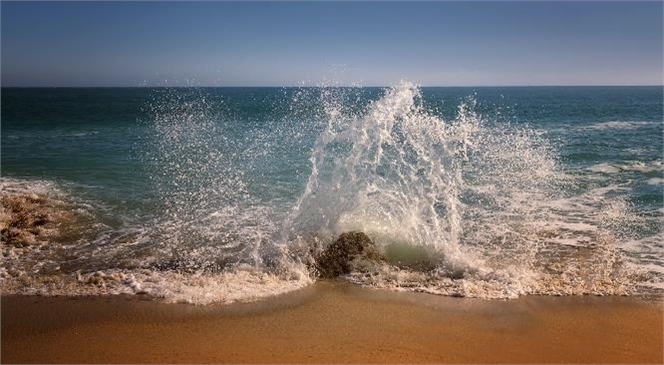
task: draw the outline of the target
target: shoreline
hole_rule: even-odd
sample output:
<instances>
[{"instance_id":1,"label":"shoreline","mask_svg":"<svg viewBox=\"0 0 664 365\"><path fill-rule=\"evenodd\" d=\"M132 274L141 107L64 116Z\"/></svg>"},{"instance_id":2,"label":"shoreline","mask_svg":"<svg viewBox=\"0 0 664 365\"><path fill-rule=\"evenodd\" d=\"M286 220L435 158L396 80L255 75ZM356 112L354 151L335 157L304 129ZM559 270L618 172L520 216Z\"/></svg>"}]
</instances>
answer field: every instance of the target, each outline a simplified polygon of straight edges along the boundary
<instances>
[{"instance_id":1,"label":"shoreline","mask_svg":"<svg viewBox=\"0 0 664 365\"><path fill-rule=\"evenodd\" d=\"M396 292L364 288L336 280L324 280L303 289L255 302L200 306L166 303L139 296L66 297L2 296L2 363L367 363L663 363L663 298L574 296L568 297L528 296L511 300L489 300L445 297L421 293Z\"/></svg>"}]
</instances>

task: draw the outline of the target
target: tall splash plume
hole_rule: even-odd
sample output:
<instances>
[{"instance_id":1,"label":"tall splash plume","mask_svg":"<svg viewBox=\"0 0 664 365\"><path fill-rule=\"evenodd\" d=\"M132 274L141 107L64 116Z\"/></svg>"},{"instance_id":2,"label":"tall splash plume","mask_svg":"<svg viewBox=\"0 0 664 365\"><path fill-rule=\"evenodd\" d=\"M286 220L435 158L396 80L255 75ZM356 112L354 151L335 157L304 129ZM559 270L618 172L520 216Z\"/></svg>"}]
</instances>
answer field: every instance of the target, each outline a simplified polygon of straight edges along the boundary
<instances>
[{"instance_id":1,"label":"tall splash plume","mask_svg":"<svg viewBox=\"0 0 664 365\"><path fill-rule=\"evenodd\" d=\"M323 93L324 107L328 122L327 129L318 137L311 157L312 171L304 193L297 202L294 214L287 223L289 232L313 232L318 238L329 239L346 230L362 230L383 244L393 241L401 241L416 245L434 247L454 259L460 259L458 240L461 232L458 194L457 190L461 178L457 163L462 159L469 143L468 136L477 125L476 117L466 113L458 123L449 125L425 113L416 103L420 93L413 85L405 84L388 91L380 100L370 103L364 115L347 114L330 89Z\"/></svg>"},{"instance_id":2,"label":"tall splash plume","mask_svg":"<svg viewBox=\"0 0 664 365\"><path fill-rule=\"evenodd\" d=\"M446 294L507 297L534 292L545 293L550 289L544 283L548 263L558 252L542 261L543 247L557 232L551 233L542 228L541 222L554 216L553 202L564 197L563 188L571 182L560 169L553 147L534 130L485 120L475 112L475 102L471 97L459 105L455 119L446 122L424 106L420 90L413 84L403 83L386 91L383 97L372 102L362 111L352 110L342 101L347 100L340 89L324 89L322 96L327 125L316 141L310 158L312 170L305 189L285 223L282 235L285 240L328 243L342 232L356 230L366 232L384 252L399 247L407 251L424 250L436 267L428 273L397 270L390 266L377 276L361 273L351 276L351 281L381 287L416 287L420 290Z\"/></svg>"}]
</instances>

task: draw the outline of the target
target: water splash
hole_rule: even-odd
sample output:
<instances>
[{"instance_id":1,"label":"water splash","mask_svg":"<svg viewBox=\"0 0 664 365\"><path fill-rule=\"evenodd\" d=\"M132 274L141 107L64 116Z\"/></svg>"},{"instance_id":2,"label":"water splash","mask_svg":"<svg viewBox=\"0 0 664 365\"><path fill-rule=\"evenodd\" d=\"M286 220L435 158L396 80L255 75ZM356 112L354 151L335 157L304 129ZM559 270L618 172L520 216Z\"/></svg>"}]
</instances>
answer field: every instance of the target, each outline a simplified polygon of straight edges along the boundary
<instances>
[{"instance_id":1,"label":"water splash","mask_svg":"<svg viewBox=\"0 0 664 365\"><path fill-rule=\"evenodd\" d=\"M277 102L283 114L257 124L239 123L224 99L200 89L166 89L158 91L145 110L148 131L140 149L156 195L150 216L133 227L104 231L89 242L64 250L54 246L48 267L62 267L58 273L43 271L44 254L26 251L6 256L13 263L27 263L26 256L34 256L18 275L0 270L3 288L11 292L53 294L146 293L169 300L204 303L254 299L299 288L312 282L304 264L342 232L356 230L366 232L391 261L383 266L361 266L344 278L361 285L399 290L414 290L446 295L491 298L509 298L526 294L624 294L632 292L634 278L615 242L632 240L633 229L643 221L632 214L628 203L602 189L587 191L579 188L580 178L562 169L555 146L538 131L478 114L478 103L472 96L460 101L454 117L447 119L426 104L418 86L405 82L383 91L330 87L299 90L288 96L290 103Z\"/></svg>"},{"instance_id":2,"label":"water splash","mask_svg":"<svg viewBox=\"0 0 664 365\"><path fill-rule=\"evenodd\" d=\"M274 228L268 212L269 208L261 205L249 192L244 177L246 170L241 168L242 153L247 149L239 133L219 107L224 105L222 99L214 100L202 90L196 89L174 90L169 89L154 98L147 110L153 130L149 144L152 148L147 152L153 183L163 210L157 217L154 226L158 228L153 239L160 243L159 251L162 257L156 257L159 265L164 266L164 258L170 258L166 265L182 270L196 271L200 270L219 271L231 265L240 264L260 265L262 259L258 253Z\"/></svg>"},{"instance_id":3,"label":"water splash","mask_svg":"<svg viewBox=\"0 0 664 365\"><path fill-rule=\"evenodd\" d=\"M404 242L419 246L428 246L443 253L451 260L462 260L469 255L461 252L461 238L469 235L469 223L484 225L486 216L503 212L523 216L533 210L530 204L535 197L541 197L557 175L549 147L536 140L525 131L510 131L485 127L473 109L473 99L460 104L456 119L448 122L436 117L422 107L420 91L412 84L404 83L387 91L384 97L369 104L365 111L348 115L327 95L324 103L329 125L317 140L311 157L312 171L305 191L295 205L294 211L285 226L285 234L291 236L310 232L319 237L331 238L346 230L362 230L383 245L393 242ZM464 215L475 215L475 219L464 219Z\"/></svg>"},{"instance_id":4,"label":"water splash","mask_svg":"<svg viewBox=\"0 0 664 365\"><path fill-rule=\"evenodd\" d=\"M561 253L569 250L551 244L565 229L542 229L542 224L556 216L554 201L565 198L573 188L571 178L562 171L552 145L536 131L503 123L492 123L476 113L476 102L472 97L460 103L455 118L447 122L425 107L419 90L415 85L405 82L387 90L382 97L369 103L364 110L350 109L342 101L349 98L337 95L344 90L327 89L321 95L327 126L317 139L310 158L312 171L303 194L298 199L282 230L283 240L290 241L320 242L323 247L342 232L356 230L366 232L383 251L406 251L406 255L418 254L423 247L433 264L428 272L419 272L394 266L381 268L375 273L358 272L349 277L354 282L378 287L409 288L443 294L488 297L509 297L530 293L566 293L609 290L609 284L583 283L565 288L561 283L553 285L550 260L561 260ZM612 263L620 261L617 251L608 245L606 235L595 234L593 240L603 242L596 255L613 256ZM607 263L600 259L589 271ZM618 286L625 288L623 279Z\"/></svg>"}]
</instances>

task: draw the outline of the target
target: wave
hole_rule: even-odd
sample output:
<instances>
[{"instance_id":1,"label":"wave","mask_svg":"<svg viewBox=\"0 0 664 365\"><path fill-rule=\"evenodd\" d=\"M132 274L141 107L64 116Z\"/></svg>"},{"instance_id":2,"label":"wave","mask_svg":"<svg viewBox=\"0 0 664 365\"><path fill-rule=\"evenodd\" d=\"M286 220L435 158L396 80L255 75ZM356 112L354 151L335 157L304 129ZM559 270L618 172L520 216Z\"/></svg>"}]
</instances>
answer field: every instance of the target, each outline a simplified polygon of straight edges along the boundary
<instances>
[{"instance_id":1,"label":"wave","mask_svg":"<svg viewBox=\"0 0 664 365\"><path fill-rule=\"evenodd\" d=\"M252 301L293 291L309 285L313 280L306 275L300 276L295 275L285 276L258 270L253 267L240 267L221 273L214 274L196 273L185 273L170 271L111 269L84 273L78 272L68 275L34 276L18 274L4 268L0 270L0 276L3 282L3 294L88 296L89 295L116 295L120 294L143 295L162 299L167 302L179 303L202 304L242 302Z\"/></svg>"},{"instance_id":2,"label":"wave","mask_svg":"<svg viewBox=\"0 0 664 365\"><path fill-rule=\"evenodd\" d=\"M635 161L628 161L624 163L602 163L591 166L587 168L588 171L609 174L613 174L623 172L634 172L645 173L663 171L662 161L653 161L649 162Z\"/></svg>"},{"instance_id":3,"label":"wave","mask_svg":"<svg viewBox=\"0 0 664 365\"><path fill-rule=\"evenodd\" d=\"M25 139L53 139L57 140L62 139L73 139L98 135L100 132L96 130L90 130L92 131L68 132L53 132L51 131L46 134L41 131L34 132L34 131L28 134L11 134L6 136L7 138L12 140Z\"/></svg>"},{"instance_id":4,"label":"wave","mask_svg":"<svg viewBox=\"0 0 664 365\"><path fill-rule=\"evenodd\" d=\"M145 108L151 138L139 146L157 198L149 214L141 222L112 227L94 221L95 214L72 199L50 183L13 181L7 191L18 195L36 191L80 211L80 217L67 218L96 228L66 243L44 242L28 248L3 245L2 289L4 293L81 295L86 294L146 294L169 301L203 304L253 300L302 288L317 279L307 265L342 232L364 231L390 261L382 265L358 268L342 278L363 286L482 298L512 298L522 295L630 294L638 291L639 282L656 283L659 279L642 280L644 268L625 257L625 250L642 218L632 213L630 205L603 187L584 191L560 163L555 145L535 129L494 121L477 113L476 99L460 100L455 119L445 120L424 104L418 86L403 82L372 99L361 96L362 90L338 88L305 89L293 96L286 119L239 130L235 121L217 110L220 104L202 90L161 90ZM272 154L298 165L297 152L310 151L302 186L295 176L281 186L292 198L267 194L280 180L266 181L263 176L280 173L268 157ZM624 165L600 164L590 168L592 172L644 171L662 166L634 161ZM429 264L422 267L404 265L407 256L425 255ZM664 266L660 259L651 265Z\"/></svg>"},{"instance_id":5,"label":"wave","mask_svg":"<svg viewBox=\"0 0 664 365\"><path fill-rule=\"evenodd\" d=\"M638 129L643 127L657 125L656 123L645 121L609 121L605 122L596 123L591 125L578 127L579 130L627 130Z\"/></svg>"},{"instance_id":6,"label":"wave","mask_svg":"<svg viewBox=\"0 0 664 365\"><path fill-rule=\"evenodd\" d=\"M652 185L664 185L664 178L651 178L647 180L647 184Z\"/></svg>"}]
</instances>

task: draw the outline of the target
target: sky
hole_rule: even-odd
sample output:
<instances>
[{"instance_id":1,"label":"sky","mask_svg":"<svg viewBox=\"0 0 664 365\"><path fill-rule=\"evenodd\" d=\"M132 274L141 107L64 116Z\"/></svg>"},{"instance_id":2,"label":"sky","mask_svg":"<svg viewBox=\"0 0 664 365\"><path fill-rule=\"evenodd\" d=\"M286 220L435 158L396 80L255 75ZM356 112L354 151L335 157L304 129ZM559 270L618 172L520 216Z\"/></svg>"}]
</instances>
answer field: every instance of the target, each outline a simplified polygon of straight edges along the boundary
<instances>
[{"instance_id":1,"label":"sky","mask_svg":"<svg viewBox=\"0 0 664 365\"><path fill-rule=\"evenodd\" d=\"M604 85L663 85L663 2L653 2L289 2L2 2L1 6L1 86L272 86L339 85L385 86L407 80L425 86Z\"/></svg>"}]
</instances>

